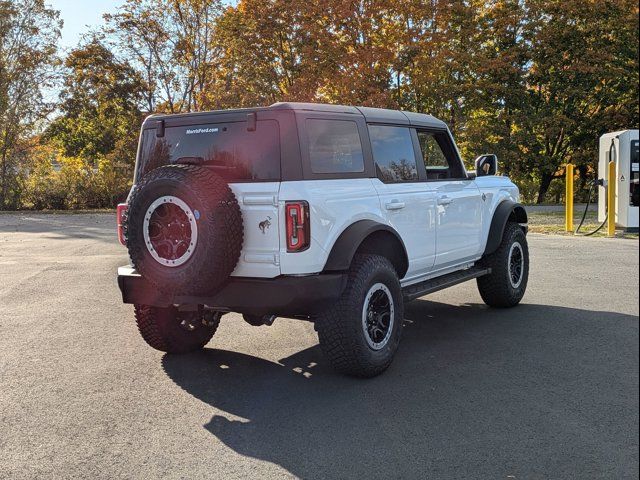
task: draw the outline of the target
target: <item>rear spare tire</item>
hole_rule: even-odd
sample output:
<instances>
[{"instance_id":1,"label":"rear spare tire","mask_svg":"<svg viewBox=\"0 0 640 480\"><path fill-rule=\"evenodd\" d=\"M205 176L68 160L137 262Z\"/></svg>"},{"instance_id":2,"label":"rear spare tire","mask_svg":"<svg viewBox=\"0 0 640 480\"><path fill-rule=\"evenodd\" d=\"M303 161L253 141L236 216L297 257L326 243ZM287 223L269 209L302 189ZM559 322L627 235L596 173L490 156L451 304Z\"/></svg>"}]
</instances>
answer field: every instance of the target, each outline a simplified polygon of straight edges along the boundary
<instances>
[{"instance_id":1,"label":"rear spare tire","mask_svg":"<svg viewBox=\"0 0 640 480\"><path fill-rule=\"evenodd\" d=\"M243 238L243 228L241 212L236 198L226 182L207 167L187 165L171 165L157 168L145 176L135 188L131 197L124 231L131 262L140 274L163 291L181 294L201 294L213 292L226 281L236 266L242 248Z\"/></svg>"}]
</instances>

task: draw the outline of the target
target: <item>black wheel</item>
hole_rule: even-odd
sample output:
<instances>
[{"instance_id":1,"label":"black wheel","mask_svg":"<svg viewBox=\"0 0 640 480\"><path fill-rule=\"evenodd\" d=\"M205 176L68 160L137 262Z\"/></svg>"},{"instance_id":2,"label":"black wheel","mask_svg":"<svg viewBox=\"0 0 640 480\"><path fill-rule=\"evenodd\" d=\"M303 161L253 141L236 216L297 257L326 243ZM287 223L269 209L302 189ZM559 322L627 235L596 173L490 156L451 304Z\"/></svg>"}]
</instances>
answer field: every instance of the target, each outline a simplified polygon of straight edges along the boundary
<instances>
[{"instance_id":1,"label":"black wheel","mask_svg":"<svg viewBox=\"0 0 640 480\"><path fill-rule=\"evenodd\" d=\"M403 325L403 299L399 279L393 266L385 257L374 255L357 255L352 263L346 288L338 302L314 318L321 348L335 369L342 373L359 377L372 377L378 375L388 368L392 361L399 344Z\"/></svg>"},{"instance_id":2,"label":"black wheel","mask_svg":"<svg viewBox=\"0 0 640 480\"><path fill-rule=\"evenodd\" d=\"M512 307L521 302L526 290L529 271L529 254L526 236L521 227L516 223L509 222L506 226L501 244L496 251L481 260L481 265L492 268L492 273L478 278L477 282L480 294L484 302L489 306L503 308Z\"/></svg>"},{"instance_id":3,"label":"black wheel","mask_svg":"<svg viewBox=\"0 0 640 480\"><path fill-rule=\"evenodd\" d=\"M202 349L211 339L219 326L220 316L212 313L180 312L174 307L160 308L143 305L135 305L135 315L138 328L145 342L155 349L169 353L186 353Z\"/></svg>"},{"instance_id":4,"label":"black wheel","mask_svg":"<svg viewBox=\"0 0 640 480\"><path fill-rule=\"evenodd\" d=\"M124 231L131 262L140 274L164 291L173 293L196 294L213 292L225 282L236 266L242 248L243 238L243 228L241 212L237 200L225 181L208 168L189 165L172 165L158 168L146 175L136 187L130 200Z\"/></svg>"}]
</instances>

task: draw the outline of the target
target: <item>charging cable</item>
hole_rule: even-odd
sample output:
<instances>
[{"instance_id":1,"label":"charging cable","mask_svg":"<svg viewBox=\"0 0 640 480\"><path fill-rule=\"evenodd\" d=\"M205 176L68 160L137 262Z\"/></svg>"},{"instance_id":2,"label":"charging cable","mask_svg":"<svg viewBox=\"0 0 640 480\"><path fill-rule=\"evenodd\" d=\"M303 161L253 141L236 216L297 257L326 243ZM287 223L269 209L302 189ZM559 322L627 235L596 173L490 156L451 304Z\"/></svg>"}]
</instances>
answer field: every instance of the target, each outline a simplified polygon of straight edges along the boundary
<instances>
[{"instance_id":1,"label":"charging cable","mask_svg":"<svg viewBox=\"0 0 640 480\"><path fill-rule=\"evenodd\" d=\"M575 235L584 236L589 236L593 235L598 232L606 225L608 218L608 211L603 222L598 228L593 231L586 233L579 233L582 226L586 218L591 201L592 194L594 187L599 186L604 186L604 179L597 179L592 182L589 189L588 197L586 206L580 222L577 228L574 233Z\"/></svg>"}]
</instances>

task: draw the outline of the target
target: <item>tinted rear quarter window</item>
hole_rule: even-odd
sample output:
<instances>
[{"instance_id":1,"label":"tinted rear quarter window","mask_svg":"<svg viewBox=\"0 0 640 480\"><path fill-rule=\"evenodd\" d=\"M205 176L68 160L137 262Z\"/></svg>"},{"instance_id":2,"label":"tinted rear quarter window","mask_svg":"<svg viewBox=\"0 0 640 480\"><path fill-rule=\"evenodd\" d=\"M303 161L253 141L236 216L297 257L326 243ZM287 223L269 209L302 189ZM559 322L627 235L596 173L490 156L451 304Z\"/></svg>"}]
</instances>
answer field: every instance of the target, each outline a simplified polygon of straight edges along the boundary
<instances>
[{"instance_id":1,"label":"tinted rear quarter window","mask_svg":"<svg viewBox=\"0 0 640 480\"><path fill-rule=\"evenodd\" d=\"M371 142L372 150L378 176L382 181L387 183L404 182L413 182L418 181L418 174L415 154L409 128L403 127L369 125L369 131Z\"/></svg>"},{"instance_id":2,"label":"tinted rear quarter window","mask_svg":"<svg viewBox=\"0 0 640 480\"><path fill-rule=\"evenodd\" d=\"M316 174L357 173L364 172L364 159L361 141L356 122L344 120L307 119L305 123L308 138L310 163L312 172Z\"/></svg>"},{"instance_id":3,"label":"tinted rear quarter window","mask_svg":"<svg viewBox=\"0 0 640 480\"><path fill-rule=\"evenodd\" d=\"M180 163L201 163L212 168L216 173L228 181L280 181L280 145L278 123L274 120L264 120L257 122L255 131L248 131L246 122L167 127L163 138L156 138L156 130L144 130L138 170L139 177L160 166Z\"/></svg>"}]
</instances>

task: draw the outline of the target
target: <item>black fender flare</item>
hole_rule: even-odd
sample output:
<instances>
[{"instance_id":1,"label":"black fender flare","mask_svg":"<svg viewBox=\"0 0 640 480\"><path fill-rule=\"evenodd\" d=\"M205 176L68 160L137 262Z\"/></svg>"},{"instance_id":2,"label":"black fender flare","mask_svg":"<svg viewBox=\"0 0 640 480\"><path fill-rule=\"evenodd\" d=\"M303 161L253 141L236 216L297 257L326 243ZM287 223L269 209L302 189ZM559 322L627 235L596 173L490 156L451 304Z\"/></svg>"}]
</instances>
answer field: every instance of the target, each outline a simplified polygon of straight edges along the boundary
<instances>
[{"instance_id":1,"label":"black fender flare","mask_svg":"<svg viewBox=\"0 0 640 480\"><path fill-rule=\"evenodd\" d=\"M521 204L508 200L504 200L497 207L493 215L489 231L485 250L483 255L489 255L497 250L502 239L507 222L511 219L523 226L523 230L527 233L527 229L528 217L525 209Z\"/></svg>"},{"instance_id":2,"label":"black fender flare","mask_svg":"<svg viewBox=\"0 0 640 480\"><path fill-rule=\"evenodd\" d=\"M401 279L408 268L408 257L405 245L397 231L388 225L382 224L372 220L360 220L347 227L339 236L333 246L329 255L323 271L343 271L349 269L354 255L365 239L375 232L388 232L394 236L402 247L401 257L403 258L403 265L399 270L399 275Z\"/></svg>"}]
</instances>

